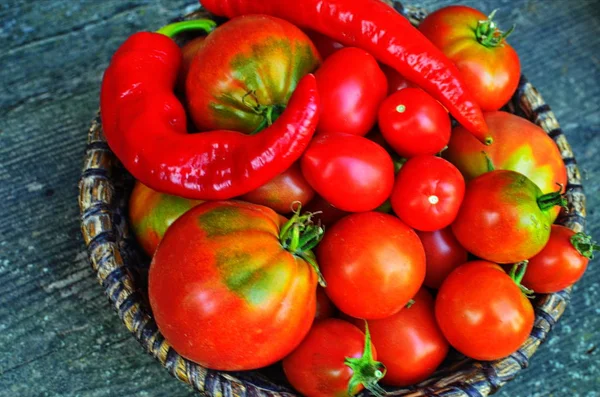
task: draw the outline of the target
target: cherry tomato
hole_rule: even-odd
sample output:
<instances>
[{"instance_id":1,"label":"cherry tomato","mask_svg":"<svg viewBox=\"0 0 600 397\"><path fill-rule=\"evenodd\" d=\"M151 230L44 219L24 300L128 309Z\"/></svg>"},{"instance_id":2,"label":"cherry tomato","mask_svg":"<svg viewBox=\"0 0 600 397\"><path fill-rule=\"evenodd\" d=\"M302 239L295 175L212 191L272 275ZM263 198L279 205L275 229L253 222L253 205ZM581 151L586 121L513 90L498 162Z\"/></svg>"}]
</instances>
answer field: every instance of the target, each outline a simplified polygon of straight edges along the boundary
<instances>
[{"instance_id":1,"label":"cherry tomato","mask_svg":"<svg viewBox=\"0 0 600 397\"><path fill-rule=\"evenodd\" d=\"M484 112L484 118L489 128L489 134L493 138L494 144L487 146L481 143L461 126L454 128L448 147L443 153L443 157L453 163L461 172L467 181L489 171L490 167L486 159L486 155L491 161L493 168L511 170L524 174L541 188L542 193L549 193L557 190L558 184L566 186L567 180L567 172L560 152L555 142L540 127L521 117L501 111ZM561 207L556 207L551 210L553 222L559 212Z\"/></svg>"},{"instance_id":2,"label":"cherry tomato","mask_svg":"<svg viewBox=\"0 0 600 397\"><path fill-rule=\"evenodd\" d=\"M387 372L381 382L393 386L403 386L415 384L424 380L434 373L446 356L449 349L449 345L438 326L435 318L434 301L430 293L421 288L413 298L414 303L408 305L397 313L387 318L376 320L369 320L368 324L371 335L372 341L378 353L378 360L387 367ZM364 330L364 321L355 319L351 322Z\"/></svg>"},{"instance_id":3,"label":"cherry tomato","mask_svg":"<svg viewBox=\"0 0 600 397\"><path fill-rule=\"evenodd\" d=\"M402 167L398 173L391 197L392 208L399 218L408 225L418 230L427 231L439 230L451 224L456 217L463 199L465 188L465 182L459 171L449 162L441 158L427 155L410 158Z\"/></svg>"},{"instance_id":4,"label":"cherry tomato","mask_svg":"<svg viewBox=\"0 0 600 397\"><path fill-rule=\"evenodd\" d=\"M365 212L346 216L329 228L317 249L317 260L327 284L325 291L334 304L343 312L353 317L367 319L385 318L399 311L419 290L425 275L425 255L422 244L414 231L397 218L391 215L375 212Z\"/></svg>"},{"instance_id":5,"label":"cherry tomato","mask_svg":"<svg viewBox=\"0 0 600 397\"><path fill-rule=\"evenodd\" d=\"M317 50L321 56L323 60L324 60L336 52L344 47L344 45L321 33L311 30L305 30L306 35L311 39Z\"/></svg>"},{"instance_id":6,"label":"cherry tomato","mask_svg":"<svg viewBox=\"0 0 600 397\"><path fill-rule=\"evenodd\" d=\"M429 14L420 24L418 28L427 38L455 63L461 74L465 84L483 110L496 110L506 104L516 90L520 77L520 63L516 51L506 42L504 34L500 31L492 20L493 14L489 17L477 10L466 6L448 6Z\"/></svg>"},{"instance_id":7,"label":"cherry tomato","mask_svg":"<svg viewBox=\"0 0 600 397\"><path fill-rule=\"evenodd\" d=\"M331 317L335 314L336 310L335 306L333 304L327 296L324 290L324 287L317 287L316 302L317 306L316 307L315 317L315 321L323 320Z\"/></svg>"},{"instance_id":8,"label":"cherry tomato","mask_svg":"<svg viewBox=\"0 0 600 397\"><path fill-rule=\"evenodd\" d=\"M479 360L493 360L505 357L517 350L527 339L533 327L534 317L533 307L514 280L509 277L499 265L485 261L472 261L457 267L443 282L436 298L435 311L437 321L444 335L451 345L466 356Z\"/></svg>"},{"instance_id":9,"label":"cherry tomato","mask_svg":"<svg viewBox=\"0 0 600 397\"><path fill-rule=\"evenodd\" d=\"M540 252L549 240L551 220L551 209L556 205L563 205L566 201L558 192L542 195L540 188L524 175L513 171L503 170L496 170L481 175L468 183L462 205L452 227L452 231L462 246L480 258L498 263L516 263L530 258Z\"/></svg>"},{"instance_id":10,"label":"cherry tomato","mask_svg":"<svg viewBox=\"0 0 600 397\"><path fill-rule=\"evenodd\" d=\"M460 244L452 232L451 227L446 228L430 232L416 231L423 245L426 256L426 274L423 284L428 287L435 289L439 289L444 279L458 266L466 262L468 257L468 252Z\"/></svg>"},{"instance_id":11,"label":"cherry tomato","mask_svg":"<svg viewBox=\"0 0 600 397\"><path fill-rule=\"evenodd\" d=\"M388 95L391 95L396 92L405 88L411 87L413 88L417 88L419 87L407 80L407 79L394 69L384 64L380 64L380 67L386 76L388 85Z\"/></svg>"},{"instance_id":12,"label":"cherry tomato","mask_svg":"<svg viewBox=\"0 0 600 397\"><path fill-rule=\"evenodd\" d=\"M315 324L297 349L283 360L283 368L288 381L303 395L309 397L326 397L353 396L366 387L379 393L381 389L376 383L385 373L385 367L376 361L377 353L369 337L356 327L348 322L338 319L326 319Z\"/></svg>"},{"instance_id":13,"label":"cherry tomato","mask_svg":"<svg viewBox=\"0 0 600 397\"><path fill-rule=\"evenodd\" d=\"M317 275L310 263L314 261L312 252L303 247L301 236L295 234L299 227L284 225L286 220L269 208L240 201L215 201L204 203L187 212L169 228L154 256L149 271L149 299L157 325L167 341L183 356L206 367L221 370L249 370L269 365L283 358L297 346L309 331L315 316ZM304 220L296 214L290 221L295 225Z\"/></svg>"},{"instance_id":14,"label":"cherry tomato","mask_svg":"<svg viewBox=\"0 0 600 397\"><path fill-rule=\"evenodd\" d=\"M266 206L281 214L286 214L292 212L294 203L299 202L303 208L314 196L314 191L305 179L302 174L298 163L294 163L294 165L264 185L240 197L241 200Z\"/></svg>"},{"instance_id":15,"label":"cherry tomato","mask_svg":"<svg viewBox=\"0 0 600 397\"><path fill-rule=\"evenodd\" d=\"M342 132L362 136L366 135L376 122L378 107L387 95L387 80L374 57L365 51L354 47L346 47L332 54L315 73L321 104L321 111L317 133L337 133Z\"/></svg>"},{"instance_id":16,"label":"cherry tomato","mask_svg":"<svg viewBox=\"0 0 600 397\"><path fill-rule=\"evenodd\" d=\"M315 222L320 222L324 226L329 226L333 224L343 217L349 214L348 212L339 209L333 206L320 196L316 195L304 209L307 213L308 212L314 213Z\"/></svg>"},{"instance_id":17,"label":"cherry tomato","mask_svg":"<svg viewBox=\"0 0 600 397\"><path fill-rule=\"evenodd\" d=\"M589 237L582 233L577 234L572 230L564 226L552 225L549 241L542 250L528 261L527 270L522 281L523 285L537 293L553 293L561 290L577 282L583 275L587 267L589 259L593 258L593 251L600 249Z\"/></svg>"},{"instance_id":18,"label":"cherry tomato","mask_svg":"<svg viewBox=\"0 0 600 397\"><path fill-rule=\"evenodd\" d=\"M153 190L137 180L130 197L128 209L130 223L137 240L144 251L151 257L155 252L158 245L162 239L168 228L173 222L188 210L202 203L202 200L192 200L166 194Z\"/></svg>"},{"instance_id":19,"label":"cherry tomato","mask_svg":"<svg viewBox=\"0 0 600 397\"><path fill-rule=\"evenodd\" d=\"M373 210L384 202L390 195L394 181L394 165L390 156L382 147L364 137L348 134L337 133L321 135L314 138L301 159L301 167L303 175L316 192L335 207L344 211L353 212L359 212Z\"/></svg>"},{"instance_id":20,"label":"cherry tomato","mask_svg":"<svg viewBox=\"0 0 600 397\"><path fill-rule=\"evenodd\" d=\"M379 109L378 120L380 130L385 139L400 156L411 157L423 154L433 155L441 151L449 142L451 129L450 117L442 105L420 88L405 88L393 94L384 100Z\"/></svg>"}]
</instances>

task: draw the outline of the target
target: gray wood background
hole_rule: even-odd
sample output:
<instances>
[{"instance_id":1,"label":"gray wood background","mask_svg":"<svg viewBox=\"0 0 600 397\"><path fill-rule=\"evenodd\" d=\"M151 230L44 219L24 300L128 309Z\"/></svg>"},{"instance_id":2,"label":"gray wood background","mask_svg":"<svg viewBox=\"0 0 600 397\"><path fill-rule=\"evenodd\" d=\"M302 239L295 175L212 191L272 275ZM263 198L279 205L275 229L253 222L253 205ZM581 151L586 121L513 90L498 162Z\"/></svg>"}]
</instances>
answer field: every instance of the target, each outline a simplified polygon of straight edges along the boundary
<instances>
[{"instance_id":1,"label":"gray wood background","mask_svg":"<svg viewBox=\"0 0 600 397\"><path fill-rule=\"evenodd\" d=\"M98 106L99 84L111 55L128 35L138 30L154 30L172 18L196 7L195 0L110 0L3 0L0 5L0 396L192 396L192 390L169 376L129 335L104 296L88 264L80 232L77 199L77 186L87 129ZM499 7L498 20L506 28L513 20L518 26L510 41L520 54L523 70L555 112L572 145L585 178L584 183L588 199L588 231L600 239L600 83L600 0L521 0L481 0L464 2L488 12ZM576 286L572 302L547 341L533 358L530 367L497 394L502 397L599 396L600 384L600 335L600 272L597 260L592 262L583 280ZM446 0L422 0L429 11L451 2Z\"/></svg>"}]
</instances>

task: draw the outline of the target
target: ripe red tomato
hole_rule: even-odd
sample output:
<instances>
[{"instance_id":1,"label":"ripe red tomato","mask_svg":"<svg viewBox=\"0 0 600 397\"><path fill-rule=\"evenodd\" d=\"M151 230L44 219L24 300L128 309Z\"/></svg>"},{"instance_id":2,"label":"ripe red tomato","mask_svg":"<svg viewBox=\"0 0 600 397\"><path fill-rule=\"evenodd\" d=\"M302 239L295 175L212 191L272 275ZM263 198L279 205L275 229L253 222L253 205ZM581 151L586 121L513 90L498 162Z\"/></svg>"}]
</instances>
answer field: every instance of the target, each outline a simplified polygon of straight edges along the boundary
<instances>
[{"instance_id":1,"label":"ripe red tomato","mask_svg":"<svg viewBox=\"0 0 600 397\"><path fill-rule=\"evenodd\" d=\"M419 289L425 276L425 254L421 243L416 233L397 218L391 215L377 212L365 212L346 216L329 228L317 249L317 259L327 284L325 291L335 305L343 312L353 317L367 319L376 319L388 317L403 308Z\"/></svg>"},{"instance_id":2,"label":"ripe red tomato","mask_svg":"<svg viewBox=\"0 0 600 397\"><path fill-rule=\"evenodd\" d=\"M452 231L462 246L480 258L498 263L516 263L530 258L540 252L549 240L552 207L562 203L564 199L558 192L542 195L540 188L524 175L513 171L503 170L496 170L481 175L468 183L462 205L452 227Z\"/></svg>"},{"instance_id":3,"label":"ripe red tomato","mask_svg":"<svg viewBox=\"0 0 600 397\"><path fill-rule=\"evenodd\" d=\"M497 110L507 103L517 88L520 77L520 64L517 52L505 41L503 34L492 20L493 14L489 18L478 10L465 6L448 6L429 14L420 24L418 28L427 38L455 63L461 74L466 87L474 96L482 110Z\"/></svg>"},{"instance_id":4,"label":"ripe red tomato","mask_svg":"<svg viewBox=\"0 0 600 397\"><path fill-rule=\"evenodd\" d=\"M377 353L370 339L359 329L348 322L338 319L326 319L315 324L297 349L283 360L283 368L286 376L292 386L305 396L310 397L327 397L352 396L361 391L364 387L379 392L381 388L377 385L377 381L385 374L385 367L376 361Z\"/></svg>"},{"instance_id":5,"label":"ripe red tomato","mask_svg":"<svg viewBox=\"0 0 600 397\"><path fill-rule=\"evenodd\" d=\"M329 203L322 197L318 195L314 195L316 196L310 202L304 209L307 213L308 212L314 213L314 218L315 222L320 222L324 226L329 226L333 224L343 217L349 214L348 212L339 209L333 206Z\"/></svg>"},{"instance_id":6,"label":"ripe red tomato","mask_svg":"<svg viewBox=\"0 0 600 397\"><path fill-rule=\"evenodd\" d=\"M380 130L385 139L400 156L411 157L423 154L433 155L441 151L449 142L451 129L450 117L442 105L420 88L405 88L393 94L384 100L379 109L378 120Z\"/></svg>"},{"instance_id":7,"label":"ripe red tomato","mask_svg":"<svg viewBox=\"0 0 600 397\"><path fill-rule=\"evenodd\" d=\"M284 246L290 249L288 237L279 235L285 219L267 207L238 201L217 201L204 203L187 212L169 228L154 256L149 271L149 299L157 325L168 342L183 356L206 367L219 370L249 370L272 364L289 354L302 340L309 330L315 316L317 275L304 257L313 254L298 247L290 253Z\"/></svg>"},{"instance_id":8,"label":"ripe red tomato","mask_svg":"<svg viewBox=\"0 0 600 397\"><path fill-rule=\"evenodd\" d=\"M316 293L316 306L315 321L323 320L331 317L335 314L336 310L335 306L333 304L327 296L324 290L324 288L319 286Z\"/></svg>"},{"instance_id":9,"label":"ripe red tomato","mask_svg":"<svg viewBox=\"0 0 600 397\"><path fill-rule=\"evenodd\" d=\"M394 165L390 156L382 147L364 137L348 134L337 133L320 135L314 138L301 159L301 167L303 175L316 192L335 207L344 211L353 212L359 212L373 210L384 202L390 195L394 181Z\"/></svg>"},{"instance_id":10,"label":"ripe red tomato","mask_svg":"<svg viewBox=\"0 0 600 397\"><path fill-rule=\"evenodd\" d=\"M439 289L444 279L457 267L467 261L468 253L460 244L452 232L450 227L431 232L416 231L423 245L426 256L426 274L423 284L428 287L435 289Z\"/></svg>"},{"instance_id":11,"label":"ripe red tomato","mask_svg":"<svg viewBox=\"0 0 600 397\"><path fill-rule=\"evenodd\" d=\"M418 88L418 86L407 80L407 79L394 69L384 64L380 64L380 67L386 76L388 85L388 95L391 95L397 91L410 87L413 88Z\"/></svg>"},{"instance_id":12,"label":"ripe red tomato","mask_svg":"<svg viewBox=\"0 0 600 397\"><path fill-rule=\"evenodd\" d=\"M199 131L224 129L250 133L259 131L273 122L286 106L300 79L320 66L321 59L313 43L299 28L284 20L266 15L248 15L231 19L210 33L192 61L186 82L186 97L191 117Z\"/></svg>"},{"instance_id":13,"label":"ripe red tomato","mask_svg":"<svg viewBox=\"0 0 600 397\"><path fill-rule=\"evenodd\" d=\"M451 224L456 217L463 199L465 188L465 182L459 171L449 162L441 158L429 155L424 155L410 158L398 172L391 197L392 208L401 220L411 227L424 231L432 231L441 229Z\"/></svg>"},{"instance_id":14,"label":"ripe red tomato","mask_svg":"<svg viewBox=\"0 0 600 397\"><path fill-rule=\"evenodd\" d=\"M466 356L479 360L493 360L503 358L517 350L526 340L532 330L535 316L532 305L516 283L504 271L501 267L493 263L484 261L472 261L457 267L443 282L436 298L435 311L437 321L444 335L451 345Z\"/></svg>"},{"instance_id":15,"label":"ripe red tomato","mask_svg":"<svg viewBox=\"0 0 600 397\"><path fill-rule=\"evenodd\" d=\"M584 234L577 234L572 230L566 227L558 225L552 225L549 241L543 250L529 260L526 273L522 281L523 285L537 293L553 293L561 290L577 282L583 275L587 267L589 259L593 257L593 250L599 250L600 246L594 244L589 237Z\"/></svg>"},{"instance_id":16,"label":"ripe red tomato","mask_svg":"<svg viewBox=\"0 0 600 397\"><path fill-rule=\"evenodd\" d=\"M378 360L387 367L387 372L381 382L393 386L407 386L423 381L435 372L446 356L449 349L449 345L438 326L435 318L434 301L430 293L421 288L414 297L414 303L391 316L383 319L368 321L372 341L378 353ZM355 325L364 330L364 321L356 319L352 321Z\"/></svg>"},{"instance_id":17,"label":"ripe red tomato","mask_svg":"<svg viewBox=\"0 0 600 397\"><path fill-rule=\"evenodd\" d=\"M333 54L344 47L344 45L321 33L317 32L313 30L305 30L305 32L312 41L322 58L324 60Z\"/></svg>"},{"instance_id":18,"label":"ripe red tomato","mask_svg":"<svg viewBox=\"0 0 600 397\"><path fill-rule=\"evenodd\" d=\"M376 122L378 107L387 95L387 80L374 57L365 51L354 47L348 47L340 50L331 55L315 73L321 104L321 111L317 133L336 133L340 132L363 136L367 134Z\"/></svg>"},{"instance_id":19,"label":"ripe red tomato","mask_svg":"<svg viewBox=\"0 0 600 397\"><path fill-rule=\"evenodd\" d=\"M131 194L128 207L130 224L132 228L137 240L142 248L149 256L153 255L168 228L174 221L191 208L204 202L201 200L192 200L162 193L154 190L137 181Z\"/></svg>"},{"instance_id":20,"label":"ripe red tomato","mask_svg":"<svg viewBox=\"0 0 600 397\"><path fill-rule=\"evenodd\" d=\"M457 167L468 181L488 171L489 167L486 158L487 154L495 169L512 170L523 174L536 183L543 193L549 193L557 190L558 184L566 186L567 180L567 172L559 150L556 144L541 128L527 120L512 114L500 111L484 112L484 118L489 128L489 133L495 143L486 147L461 126L454 128L447 150L443 152L443 157L447 159ZM551 210L553 222L560 210L558 206Z\"/></svg>"},{"instance_id":21,"label":"ripe red tomato","mask_svg":"<svg viewBox=\"0 0 600 397\"><path fill-rule=\"evenodd\" d=\"M239 197L241 200L257 204L266 206L281 214L286 214L292 212L294 203L299 202L303 208L314 196L314 191L305 179L301 173L299 163L295 163L290 168L262 186L244 195Z\"/></svg>"}]
</instances>

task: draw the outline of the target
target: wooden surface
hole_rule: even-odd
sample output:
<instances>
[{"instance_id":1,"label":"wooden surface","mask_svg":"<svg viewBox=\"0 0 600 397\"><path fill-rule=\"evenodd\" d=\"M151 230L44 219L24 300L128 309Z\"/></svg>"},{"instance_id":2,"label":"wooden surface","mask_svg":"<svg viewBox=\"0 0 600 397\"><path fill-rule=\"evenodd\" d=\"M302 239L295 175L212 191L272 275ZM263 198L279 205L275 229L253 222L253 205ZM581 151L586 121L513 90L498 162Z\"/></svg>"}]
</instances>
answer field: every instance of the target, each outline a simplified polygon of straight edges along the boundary
<instances>
[{"instance_id":1,"label":"wooden surface","mask_svg":"<svg viewBox=\"0 0 600 397\"><path fill-rule=\"evenodd\" d=\"M87 128L98 106L98 92L102 73L115 49L133 31L159 28L164 22L196 6L192 0L130 1L4 0L0 8L0 253L0 396L190 396L196 394L173 378L140 348L121 323L99 287L87 261L79 228L77 187ZM599 0L568 1L481 1L464 2L488 12L499 6L498 19L504 26L516 21L517 29L510 41L520 54L523 71L552 107L567 136L583 172L588 204L588 231L600 239L600 120L600 4ZM600 321L600 271L596 259L576 288L567 311L527 369L497 394L503 397L581 396L592 397L600 395L599 335ZM451 2L428 0L420 2L431 10Z\"/></svg>"}]
</instances>

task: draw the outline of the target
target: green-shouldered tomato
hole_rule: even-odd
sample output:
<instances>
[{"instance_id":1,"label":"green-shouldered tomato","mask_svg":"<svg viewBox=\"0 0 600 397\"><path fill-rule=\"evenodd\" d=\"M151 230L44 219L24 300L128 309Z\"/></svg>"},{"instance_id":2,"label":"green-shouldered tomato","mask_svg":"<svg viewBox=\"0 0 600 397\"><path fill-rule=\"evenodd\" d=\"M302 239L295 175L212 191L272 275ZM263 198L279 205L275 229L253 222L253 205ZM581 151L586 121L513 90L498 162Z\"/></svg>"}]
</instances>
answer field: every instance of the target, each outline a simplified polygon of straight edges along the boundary
<instances>
[{"instance_id":1,"label":"green-shouldered tomato","mask_svg":"<svg viewBox=\"0 0 600 397\"><path fill-rule=\"evenodd\" d=\"M154 253L159 243L170 225L183 214L195 206L204 202L201 200L192 200L166 194L156 191L137 181L131 194L129 202L129 216L130 224L137 239L143 250L151 257Z\"/></svg>"},{"instance_id":2,"label":"green-shouldered tomato","mask_svg":"<svg viewBox=\"0 0 600 397\"><path fill-rule=\"evenodd\" d=\"M248 15L231 19L209 34L191 64L186 84L186 94L189 110L194 123L200 131L225 129L249 133L259 131L271 123L283 110L301 78L316 69L321 64L321 59L313 43L299 28L284 20L266 15Z\"/></svg>"},{"instance_id":3,"label":"green-shouldered tomato","mask_svg":"<svg viewBox=\"0 0 600 397\"><path fill-rule=\"evenodd\" d=\"M169 228L154 256L149 270L149 299L157 325L167 341L183 356L206 367L219 370L249 370L269 365L285 357L300 343L309 330L315 316L317 276L315 258L308 247L315 245L323 229L309 223L309 217L296 215L289 222L269 208L240 201L205 202L187 212ZM305 238L309 233L313 239Z\"/></svg>"}]
</instances>

